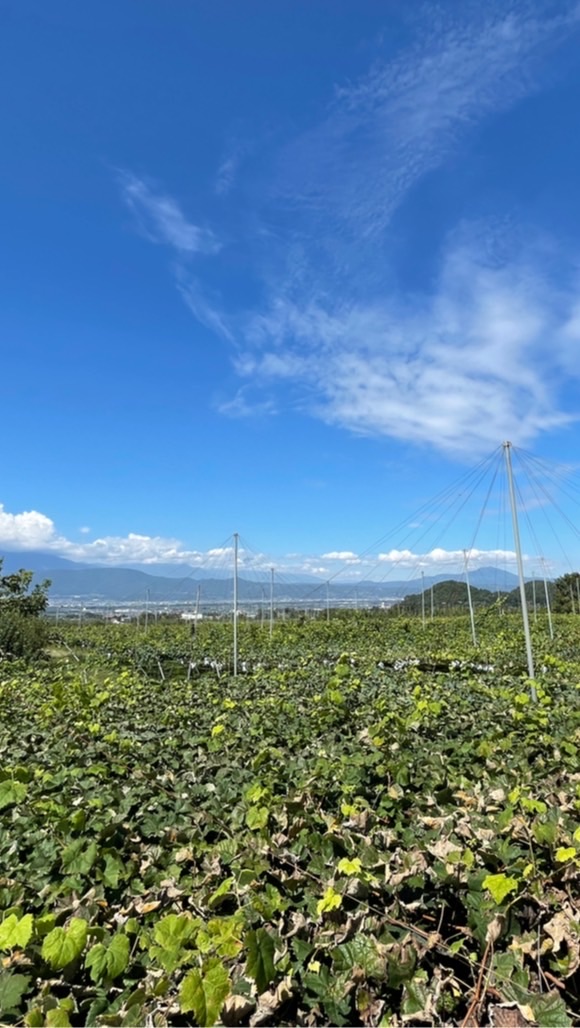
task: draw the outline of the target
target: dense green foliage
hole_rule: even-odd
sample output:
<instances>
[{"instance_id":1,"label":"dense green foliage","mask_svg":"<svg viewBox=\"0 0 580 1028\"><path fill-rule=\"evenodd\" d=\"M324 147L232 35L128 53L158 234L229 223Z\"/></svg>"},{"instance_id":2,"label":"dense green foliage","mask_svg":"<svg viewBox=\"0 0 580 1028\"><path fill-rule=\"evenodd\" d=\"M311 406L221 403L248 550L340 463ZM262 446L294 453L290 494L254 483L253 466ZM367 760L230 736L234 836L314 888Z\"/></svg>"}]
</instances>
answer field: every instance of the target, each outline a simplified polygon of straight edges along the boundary
<instances>
[{"instance_id":1,"label":"dense green foliage","mask_svg":"<svg viewBox=\"0 0 580 1028\"><path fill-rule=\"evenodd\" d=\"M67 626L53 648L51 664L26 672L5 666L0 681L0 952L0 1021L33 1025L249 1024L374 1025L487 1023L491 1006L519 1003L521 1017L547 1025L580 1024L580 934L577 897L580 883L580 678L578 618L562 615L552 644L541 616L534 626L540 703L530 704L519 623L508 614L483 613L480 650L472 652L467 617L420 622L361 613L317 621L280 623L270 641L267 626L240 624L240 676L231 677L231 625L203 624L195 639L180 625Z\"/></svg>"},{"instance_id":2,"label":"dense green foliage","mask_svg":"<svg viewBox=\"0 0 580 1028\"><path fill-rule=\"evenodd\" d=\"M11 657L33 659L41 653L48 637L48 626L40 617L47 607L47 591L50 584L47 580L32 587L33 572L21 570L15 573L0 576L0 657ZM2 570L2 561L0 557L0 573Z\"/></svg>"},{"instance_id":3,"label":"dense green foliage","mask_svg":"<svg viewBox=\"0 0 580 1028\"><path fill-rule=\"evenodd\" d=\"M403 601L390 609L395 617L404 614L421 614L424 608L426 616L430 617L431 607L439 615L469 609L469 603L467 583L448 580L437 584L423 593L407 595ZM519 586L509 592L493 591L471 586L471 598L474 610L493 606L513 610L521 610L521 598ZM529 613L546 608L546 588L542 580L526 582L525 591ZM558 609L562 612L572 612L569 587L559 591ZM555 584L550 581L547 585L549 604L554 605L555 591ZM578 605L575 610L580 610Z\"/></svg>"},{"instance_id":4,"label":"dense green foliage","mask_svg":"<svg viewBox=\"0 0 580 1028\"><path fill-rule=\"evenodd\" d=\"M554 584L554 610L558 612L563 612L580 613L580 573L576 572L572 572L559 577Z\"/></svg>"}]
</instances>

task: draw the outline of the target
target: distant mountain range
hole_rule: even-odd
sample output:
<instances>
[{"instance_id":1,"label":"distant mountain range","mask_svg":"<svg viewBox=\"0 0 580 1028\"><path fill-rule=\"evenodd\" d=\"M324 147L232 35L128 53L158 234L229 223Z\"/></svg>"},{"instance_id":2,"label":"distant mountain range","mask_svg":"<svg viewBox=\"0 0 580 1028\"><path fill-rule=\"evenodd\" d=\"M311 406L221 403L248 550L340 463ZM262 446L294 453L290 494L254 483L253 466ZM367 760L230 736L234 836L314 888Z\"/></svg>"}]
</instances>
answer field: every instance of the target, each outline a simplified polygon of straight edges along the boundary
<instances>
[{"instance_id":1,"label":"distant mountain range","mask_svg":"<svg viewBox=\"0 0 580 1028\"><path fill-rule=\"evenodd\" d=\"M1 552L4 574L24 568L35 572L35 580L51 579L50 600L127 603L144 602L195 602L199 588L202 602L231 602L233 597L233 578L230 570L195 569L186 564L170 565L154 565L136 564L126 567L92 566L39 551ZM381 602L419 593L444 581L464 581L464 575L446 573L409 580L359 581L336 579L328 585L328 596L333 601ZM324 606L327 595L327 582L307 575L301 576L284 572L274 576L274 597L277 603L286 600ZM486 567L470 570L470 582L475 587L505 592L513 590L518 584L517 575L499 568ZM239 579L239 600L258 602L270 599L270 572L252 573L241 569Z\"/></svg>"}]
</instances>

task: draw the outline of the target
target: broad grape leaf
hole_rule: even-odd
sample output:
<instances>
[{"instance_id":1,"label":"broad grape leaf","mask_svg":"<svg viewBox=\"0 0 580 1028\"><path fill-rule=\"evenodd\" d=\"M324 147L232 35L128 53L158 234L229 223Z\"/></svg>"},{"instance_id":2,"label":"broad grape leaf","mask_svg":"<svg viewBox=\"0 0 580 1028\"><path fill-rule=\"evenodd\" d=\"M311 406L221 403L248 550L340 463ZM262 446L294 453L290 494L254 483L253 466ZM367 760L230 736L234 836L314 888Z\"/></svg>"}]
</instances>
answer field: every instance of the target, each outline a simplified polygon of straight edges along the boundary
<instances>
[{"instance_id":1,"label":"broad grape leaf","mask_svg":"<svg viewBox=\"0 0 580 1028\"><path fill-rule=\"evenodd\" d=\"M19 803L23 800L27 793L27 784L8 779L0 783L0 809Z\"/></svg>"},{"instance_id":2,"label":"broad grape leaf","mask_svg":"<svg viewBox=\"0 0 580 1028\"><path fill-rule=\"evenodd\" d=\"M27 990L31 980L29 976L20 974L0 973L0 1013L6 1013L16 1010L20 1005L23 996Z\"/></svg>"},{"instance_id":3,"label":"broad grape leaf","mask_svg":"<svg viewBox=\"0 0 580 1028\"><path fill-rule=\"evenodd\" d=\"M33 914L27 914L19 919L16 914L12 914L0 924L0 950L4 950L11 949L15 947L25 948L30 940L33 928Z\"/></svg>"},{"instance_id":4,"label":"broad grape leaf","mask_svg":"<svg viewBox=\"0 0 580 1028\"><path fill-rule=\"evenodd\" d=\"M128 936L120 934L116 934L107 947L98 942L90 949L85 959L85 966L91 969L91 976L94 982L104 979L113 979L117 977L126 969L129 959L130 946Z\"/></svg>"},{"instance_id":5,"label":"broad grape leaf","mask_svg":"<svg viewBox=\"0 0 580 1028\"><path fill-rule=\"evenodd\" d=\"M342 901L342 897L340 893L336 892L332 886L329 886L326 890L324 895L320 901L318 901L316 910L319 917L324 913L337 909L341 906Z\"/></svg>"},{"instance_id":6,"label":"broad grape leaf","mask_svg":"<svg viewBox=\"0 0 580 1028\"><path fill-rule=\"evenodd\" d=\"M482 882L482 886L490 892L496 904L501 904L506 897L512 892L516 891L518 886L518 880L501 873L502 874L487 875Z\"/></svg>"},{"instance_id":7,"label":"broad grape leaf","mask_svg":"<svg viewBox=\"0 0 580 1028\"><path fill-rule=\"evenodd\" d=\"M97 857L97 843L94 841L87 846L85 838L81 838L76 839L65 849L62 859L62 863L64 870L71 874L87 874L94 864Z\"/></svg>"},{"instance_id":8,"label":"broad grape leaf","mask_svg":"<svg viewBox=\"0 0 580 1028\"><path fill-rule=\"evenodd\" d=\"M70 1028L71 1024L67 1010L60 1006L48 1011L46 1017L46 1025L50 1028Z\"/></svg>"},{"instance_id":9,"label":"broad grape leaf","mask_svg":"<svg viewBox=\"0 0 580 1028\"><path fill-rule=\"evenodd\" d=\"M182 1013L193 1012L198 1025L203 1026L210 1026L214 1025L219 1016L223 1003L230 992L231 986L227 970L219 961L209 966L205 973L197 969L190 972L183 980L180 990L180 1008Z\"/></svg>"},{"instance_id":10,"label":"broad grape leaf","mask_svg":"<svg viewBox=\"0 0 580 1028\"><path fill-rule=\"evenodd\" d=\"M56 927L48 934L44 940L42 948L42 957L55 969L64 968L75 959L80 956L86 943L88 926L85 920L74 917L66 928Z\"/></svg>"},{"instance_id":11,"label":"broad grape leaf","mask_svg":"<svg viewBox=\"0 0 580 1028\"><path fill-rule=\"evenodd\" d=\"M340 874L351 875L358 875L362 870L362 865L360 859L355 857L355 858L351 860L345 857L338 862L337 869Z\"/></svg>"},{"instance_id":12,"label":"broad grape leaf","mask_svg":"<svg viewBox=\"0 0 580 1028\"><path fill-rule=\"evenodd\" d=\"M248 931L246 938L247 956L246 971L247 975L254 980L259 994L265 991L268 985L274 978L276 973L273 961L275 946L272 936L264 928Z\"/></svg>"},{"instance_id":13,"label":"broad grape leaf","mask_svg":"<svg viewBox=\"0 0 580 1028\"><path fill-rule=\"evenodd\" d=\"M245 821L250 830L258 830L263 828L267 825L269 814L268 808L263 806L251 806L247 812Z\"/></svg>"},{"instance_id":14,"label":"broad grape leaf","mask_svg":"<svg viewBox=\"0 0 580 1028\"><path fill-rule=\"evenodd\" d=\"M555 991L542 995L530 994L529 1001L529 1005L533 1011L536 1021L544 1028L569 1028L573 1024L566 1011L566 1005L563 998Z\"/></svg>"}]
</instances>

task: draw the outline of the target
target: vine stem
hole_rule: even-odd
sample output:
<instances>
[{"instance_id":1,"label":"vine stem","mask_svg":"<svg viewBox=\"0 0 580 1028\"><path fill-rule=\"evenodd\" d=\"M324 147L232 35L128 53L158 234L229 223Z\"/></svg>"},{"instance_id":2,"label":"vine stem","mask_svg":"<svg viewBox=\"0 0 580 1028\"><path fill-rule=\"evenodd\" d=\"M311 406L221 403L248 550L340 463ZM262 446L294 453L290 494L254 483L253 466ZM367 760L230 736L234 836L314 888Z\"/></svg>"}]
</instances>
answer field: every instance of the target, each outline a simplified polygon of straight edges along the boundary
<instances>
[{"instance_id":1,"label":"vine stem","mask_svg":"<svg viewBox=\"0 0 580 1028\"><path fill-rule=\"evenodd\" d=\"M474 996L463 1021L460 1028L472 1028L471 1023L471 1018L480 1002L485 991L483 984L489 954L492 949L492 944L490 940L486 945L481 964L480 971L476 985Z\"/></svg>"}]
</instances>

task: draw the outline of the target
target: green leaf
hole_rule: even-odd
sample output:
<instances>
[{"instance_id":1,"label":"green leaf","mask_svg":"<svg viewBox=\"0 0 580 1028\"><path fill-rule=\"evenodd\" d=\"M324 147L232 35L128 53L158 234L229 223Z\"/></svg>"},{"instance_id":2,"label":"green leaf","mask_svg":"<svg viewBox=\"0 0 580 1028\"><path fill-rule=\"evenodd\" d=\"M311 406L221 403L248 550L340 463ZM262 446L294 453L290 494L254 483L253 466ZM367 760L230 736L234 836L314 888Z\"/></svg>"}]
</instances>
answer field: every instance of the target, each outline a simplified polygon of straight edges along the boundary
<instances>
[{"instance_id":1,"label":"green leaf","mask_svg":"<svg viewBox=\"0 0 580 1028\"><path fill-rule=\"evenodd\" d=\"M70 1028L71 1022L70 1022L67 1010L60 1006L48 1011L46 1015L46 1025L52 1028Z\"/></svg>"},{"instance_id":2,"label":"green leaf","mask_svg":"<svg viewBox=\"0 0 580 1028\"><path fill-rule=\"evenodd\" d=\"M180 1007L182 1014L192 1011L199 1026L210 1026L214 1025L220 1013L223 1004L230 991L231 986L227 970L219 961L211 965L204 974L197 969L190 972L183 980L180 990Z\"/></svg>"},{"instance_id":3,"label":"green leaf","mask_svg":"<svg viewBox=\"0 0 580 1028\"><path fill-rule=\"evenodd\" d=\"M528 1002L534 1013L535 1019L544 1028L570 1028L573 1023L566 1011L566 1006L562 997L555 991L542 995L530 995Z\"/></svg>"},{"instance_id":4,"label":"green leaf","mask_svg":"<svg viewBox=\"0 0 580 1028\"><path fill-rule=\"evenodd\" d=\"M266 827L269 815L269 811L267 807L261 806L251 806L247 812L245 821L250 830L258 830Z\"/></svg>"},{"instance_id":5,"label":"green leaf","mask_svg":"<svg viewBox=\"0 0 580 1028\"><path fill-rule=\"evenodd\" d=\"M0 783L0 810L12 805L17 804L23 800L27 793L27 785L20 782L8 779Z\"/></svg>"},{"instance_id":6,"label":"green leaf","mask_svg":"<svg viewBox=\"0 0 580 1028\"><path fill-rule=\"evenodd\" d=\"M535 839L539 844L543 844L552 845L556 842L558 829L556 824L552 821L545 822L536 822L532 828L532 832Z\"/></svg>"},{"instance_id":7,"label":"green leaf","mask_svg":"<svg viewBox=\"0 0 580 1028\"><path fill-rule=\"evenodd\" d=\"M117 934L113 938L108 946L98 943L90 949L85 959L85 966L90 969L92 978L94 982L104 979L112 980L120 975L128 966L130 947L127 935Z\"/></svg>"},{"instance_id":8,"label":"green leaf","mask_svg":"<svg viewBox=\"0 0 580 1028\"><path fill-rule=\"evenodd\" d=\"M177 950L197 932L199 922L184 914L169 914L158 921L154 927L153 936L156 943L161 947L168 950Z\"/></svg>"},{"instance_id":9,"label":"green leaf","mask_svg":"<svg viewBox=\"0 0 580 1028\"><path fill-rule=\"evenodd\" d=\"M33 914L26 914L20 920L14 913L4 920L0 926L0 950L4 950L11 949L15 947L25 948L27 945L32 935L33 925Z\"/></svg>"},{"instance_id":10,"label":"green leaf","mask_svg":"<svg viewBox=\"0 0 580 1028\"><path fill-rule=\"evenodd\" d=\"M561 847L556 850L555 856L555 860L559 862L566 862L575 857L576 857L577 852L575 847Z\"/></svg>"},{"instance_id":11,"label":"green leaf","mask_svg":"<svg viewBox=\"0 0 580 1028\"><path fill-rule=\"evenodd\" d=\"M259 994L265 991L270 982L274 979L276 973L273 961L275 946L272 936L264 928L248 931L246 938L247 957L246 970L247 975L254 980Z\"/></svg>"},{"instance_id":12,"label":"green leaf","mask_svg":"<svg viewBox=\"0 0 580 1028\"><path fill-rule=\"evenodd\" d=\"M340 944L332 953L333 964L338 972L348 971L352 972L356 967L363 970L367 978L383 979L386 975L386 962L380 955L374 938L360 933L347 942Z\"/></svg>"},{"instance_id":13,"label":"green leaf","mask_svg":"<svg viewBox=\"0 0 580 1028\"><path fill-rule=\"evenodd\" d=\"M0 1013L6 1013L17 1010L21 1003L22 998L28 989L31 979L29 976L20 974L0 973Z\"/></svg>"},{"instance_id":14,"label":"green leaf","mask_svg":"<svg viewBox=\"0 0 580 1028\"><path fill-rule=\"evenodd\" d=\"M340 907L342 902L342 897L340 893L336 892L332 886L328 886L322 899L318 901L316 909L318 917L324 913L332 911Z\"/></svg>"},{"instance_id":15,"label":"green leaf","mask_svg":"<svg viewBox=\"0 0 580 1028\"><path fill-rule=\"evenodd\" d=\"M401 1011L403 1017L408 1018L415 1017L424 1012L427 1005L428 993L425 982L420 980L416 977L404 985L404 990Z\"/></svg>"},{"instance_id":16,"label":"green leaf","mask_svg":"<svg viewBox=\"0 0 580 1028\"><path fill-rule=\"evenodd\" d=\"M105 885L111 888L116 889L119 883L119 879L125 875L125 866L120 858L112 854L107 854L105 858L105 867L102 873L102 879Z\"/></svg>"},{"instance_id":17,"label":"green leaf","mask_svg":"<svg viewBox=\"0 0 580 1028\"><path fill-rule=\"evenodd\" d=\"M87 874L90 870L95 862L98 851L97 844L94 840L87 847L85 838L81 837L73 841L64 851L62 859L62 863L64 870L71 874Z\"/></svg>"},{"instance_id":18,"label":"green leaf","mask_svg":"<svg viewBox=\"0 0 580 1028\"><path fill-rule=\"evenodd\" d=\"M359 858L350 859L345 857L340 860L337 866L337 869L340 874L351 875L358 875L362 870L362 865Z\"/></svg>"},{"instance_id":19,"label":"green leaf","mask_svg":"<svg viewBox=\"0 0 580 1028\"><path fill-rule=\"evenodd\" d=\"M109 979L114 979L123 973L129 962L130 946L128 937L126 935L118 934L112 939L107 951L108 975Z\"/></svg>"},{"instance_id":20,"label":"green leaf","mask_svg":"<svg viewBox=\"0 0 580 1028\"><path fill-rule=\"evenodd\" d=\"M234 878L230 877L225 880L220 885L210 896L207 904L210 910L213 910L220 906L227 896L231 894L231 887L234 882Z\"/></svg>"},{"instance_id":21,"label":"green leaf","mask_svg":"<svg viewBox=\"0 0 580 1028\"><path fill-rule=\"evenodd\" d=\"M502 873L501 874L487 875L482 882L482 887L488 890L491 894L496 904L501 904L506 897L512 892L517 891L519 881Z\"/></svg>"},{"instance_id":22,"label":"green leaf","mask_svg":"<svg viewBox=\"0 0 580 1028\"><path fill-rule=\"evenodd\" d=\"M195 920L185 914L169 914L160 920L155 926L153 936L156 945L149 946L149 954L153 959L157 959L163 968L171 974L177 968L186 954L185 949L188 943L193 941L199 928L199 920Z\"/></svg>"},{"instance_id":23,"label":"green leaf","mask_svg":"<svg viewBox=\"0 0 580 1028\"><path fill-rule=\"evenodd\" d=\"M42 948L42 957L55 969L63 968L80 956L86 943L88 926L85 920L74 917L66 928L56 927L48 934L44 940Z\"/></svg>"},{"instance_id":24,"label":"green leaf","mask_svg":"<svg viewBox=\"0 0 580 1028\"><path fill-rule=\"evenodd\" d=\"M43 1010L37 1007L34 1007L28 1011L24 1018L24 1024L29 1028L44 1028L45 1020Z\"/></svg>"}]
</instances>

